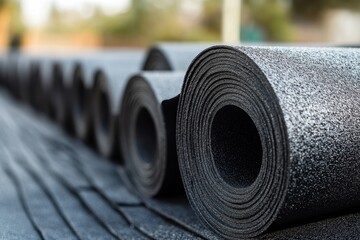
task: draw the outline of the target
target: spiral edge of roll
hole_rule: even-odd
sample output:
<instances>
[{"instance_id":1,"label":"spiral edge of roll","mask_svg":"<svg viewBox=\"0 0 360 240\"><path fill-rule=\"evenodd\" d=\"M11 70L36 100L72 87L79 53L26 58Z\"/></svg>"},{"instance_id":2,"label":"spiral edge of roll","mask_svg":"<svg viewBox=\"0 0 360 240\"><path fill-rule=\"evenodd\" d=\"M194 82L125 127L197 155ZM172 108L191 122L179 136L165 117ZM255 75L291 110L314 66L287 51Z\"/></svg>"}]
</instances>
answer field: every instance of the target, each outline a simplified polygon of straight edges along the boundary
<instances>
[{"instance_id":1,"label":"spiral edge of roll","mask_svg":"<svg viewBox=\"0 0 360 240\"><path fill-rule=\"evenodd\" d=\"M187 71L184 84L181 91L177 118L177 146L180 170L188 198L192 207L202 221L221 237L232 239L255 237L266 231L275 220L285 198L289 178L288 167L289 163L288 154L287 130L281 109L276 95L266 77L256 63L239 48L228 46L213 46L200 53L193 61ZM225 107L232 105L241 109L249 116L255 125L261 140L261 165L255 179L251 184L244 187L239 179L235 179L230 183L225 181L215 163L213 149L212 128L213 121L217 113Z\"/></svg>"}]
</instances>

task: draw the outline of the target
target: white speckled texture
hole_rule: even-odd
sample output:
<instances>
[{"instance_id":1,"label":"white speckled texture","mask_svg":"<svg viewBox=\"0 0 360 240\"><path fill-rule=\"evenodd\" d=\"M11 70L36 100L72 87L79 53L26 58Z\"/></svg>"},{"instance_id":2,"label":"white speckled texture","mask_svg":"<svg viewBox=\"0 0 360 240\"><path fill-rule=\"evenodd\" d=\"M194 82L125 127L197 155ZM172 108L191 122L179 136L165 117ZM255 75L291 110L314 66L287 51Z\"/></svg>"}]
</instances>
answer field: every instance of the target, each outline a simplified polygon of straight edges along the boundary
<instances>
[{"instance_id":1,"label":"white speckled texture","mask_svg":"<svg viewBox=\"0 0 360 240\"><path fill-rule=\"evenodd\" d=\"M204 222L220 235L227 238L250 237L256 236L273 226L282 226L294 221L342 210L360 204L359 156L360 152L360 104L360 51L356 49L289 47L240 47L218 46L203 51L193 62L189 68L180 99L177 130L179 163L188 197L192 206ZM231 182L224 179L215 163L219 161L236 169L248 168L241 163L243 155L237 155L232 159L224 159L228 154L222 155L221 149L212 147L219 140L212 138L213 129L211 125L218 111L227 105L234 105L248 114L255 125L261 139L262 161L259 173L253 183L247 187L233 186L234 183L244 183L245 176L230 175ZM242 145L236 144L239 137L229 134L228 143L234 152L238 152ZM229 114L229 122L234 117ZM247 148L250 153L255 148Z\"/></svg>"}]
</instances>

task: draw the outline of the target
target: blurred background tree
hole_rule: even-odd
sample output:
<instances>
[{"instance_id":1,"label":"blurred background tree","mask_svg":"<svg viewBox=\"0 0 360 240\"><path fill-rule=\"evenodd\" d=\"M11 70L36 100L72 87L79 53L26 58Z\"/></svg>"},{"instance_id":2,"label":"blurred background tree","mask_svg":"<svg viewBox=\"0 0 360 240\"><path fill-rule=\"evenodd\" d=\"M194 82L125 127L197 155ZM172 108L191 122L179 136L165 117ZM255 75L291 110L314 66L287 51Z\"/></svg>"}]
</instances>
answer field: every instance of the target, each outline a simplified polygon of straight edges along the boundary
<instances>
[{"instance_id":1,"label":"blurred background tree","mask_svg":"<svg viewBox=\"0 0 360 240\"><path fill-rule=\"evenodd\" d=\"M360 11L360 1L358 0L314 0L292 0L291 11L293 16L302 18L307 19L311 19L318 20L326 10L337 9L347 9L355 11Z\"/></svg>"},{"instance_id":2,"label":"blurred background tree","mask_svg":"<svg viewBox=\"0 0 360 240\"><path fill-rule=\"evenodd\" d=\"M288 41L292 41L293 37L291 19L291 14L290 16L288 1L282 0L244 0L244 9L245 19L243 19L243 27L251 25L255 27L258 31L262 31L265 35L263 40L283 42ZM242 36L244 40L247 40L246 36Z\"/></svg>"},{"instance_id":3,"label":"blurred background tree","mask_svg":"<svg viewBox=\"0 0 360 240\"><path fill-rule=\"evenodd\" d=\"M25 28L22 20L20 12L21 10L19 2L16 0L0 0L0 35L4 37L0 41L0 46L5 47L6 45L13 49L17 49L21 45L22 37Z\"/></svg>"},{"instance_id":4,"label":"blurred background tree","mask_svg":"<svg viewBox=\"0 0 360 240\"><path fill-rule=\"evenodd\" d=\"M130 0L128 7L120 12L109 14L93 2L87 4L88 14L80 14L76 9L71 10L60 8L53 1L47 23L39 29L24 25L21 18L21 4L26 0L0 0L0 34L11 41L13 45L19 44L24 31L26 36L34 36L30 42L39 40L39 36L44 36L42 42L49 41L49 36L54 36L62 41L68 37L69 43L82 34L84 39L94 37L100 41L93 41L103 46L146 46L157 41L221 41L221 26L222 0ZM315 39L323 39L322 23L323 17L329 10L338 9L345 9L349 12L360 11L360 0L354 0L250 0L242 0L241 25L241 41L267 41L282 42L303 41ZM316 36L312 39L307 28L311 28ZM7 21L7 15L11 15Z\"/></svg>"}]
</instances>

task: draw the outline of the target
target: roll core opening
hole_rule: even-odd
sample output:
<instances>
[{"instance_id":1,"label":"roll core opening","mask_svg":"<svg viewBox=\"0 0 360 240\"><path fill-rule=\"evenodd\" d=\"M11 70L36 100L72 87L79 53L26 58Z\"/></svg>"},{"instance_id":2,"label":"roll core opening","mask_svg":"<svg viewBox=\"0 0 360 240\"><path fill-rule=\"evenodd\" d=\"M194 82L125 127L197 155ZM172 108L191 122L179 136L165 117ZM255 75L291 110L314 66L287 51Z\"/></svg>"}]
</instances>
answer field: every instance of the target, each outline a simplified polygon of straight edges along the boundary
<instances>
[{"instance_id":1,"label":"roll core opening","mask_svg":"<svg viewBox=\"0 0 360 240\"><path fill-rule=\"evenodd\" d=\"M217 111L212 122L211 129L211 148L214 162L217 170L222 179L228 184L237 188L244 188L250 186L256 179L260 171L262 160L262 145L258 131L252 119L245 111L238 107L233 105L227 105Z\"/></svg>"},{"instance_id":2,"label":"roll core opening","mask_svg":"<svg viewBox=\"0 0 360 240\"><path fill-rule=\"evenodd\" d=\"M142 107L138 113L136 120L135 138L137 151L140 157L144 162L151 163L155 162L156 155L157 151L157 136L155 124L153 119L149 112L146 108Z\"/></svg>"}]
</instances>

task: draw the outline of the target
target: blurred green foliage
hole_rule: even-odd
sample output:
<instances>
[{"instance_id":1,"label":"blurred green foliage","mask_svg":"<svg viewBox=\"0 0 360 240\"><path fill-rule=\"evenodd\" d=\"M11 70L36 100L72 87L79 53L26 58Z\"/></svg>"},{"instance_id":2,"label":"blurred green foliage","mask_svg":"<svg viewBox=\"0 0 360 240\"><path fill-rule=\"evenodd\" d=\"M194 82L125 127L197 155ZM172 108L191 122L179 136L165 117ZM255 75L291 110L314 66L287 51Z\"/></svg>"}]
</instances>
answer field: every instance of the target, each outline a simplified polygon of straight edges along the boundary
<instances>
[{"instance_id":1,"label":"blurred green foliage","mask_svg":"<svg viewBox=\"0 0 360 240\"><path fill-rule=\"evenodd\" d=\"M125 12L109 16L103 13L99 8L95 9L93 16L89 19L78 20L76 24L72 22L65 22L64 13L57 10L55 6L52 9L49 22L46 29L49 32L54 32L63 33L89 29L96 31L103 39L105 46L115 40L123 44L138 45L146 45L158 41L220 41L221 0L203 0L204 13L194 23L184 22L180 9L182 0L132 0L131 7Z\"/></svg>"},{"instance_id":2,"label":"blurred green foliage","mask_svg":"<svg viewBox=\"0 0 360 240\"><path fill-rule=\"evenodd\" d=\"M353 10L355 11L359 11L360 9L360 1L358 0L292 0L292 12L295 17L299 17L307 19L317 19L321 17L323 12L326 10L331 9L336 9L340 8Z\"/></svg>"},{"instance_id":3,"label":"blurred green foliage","mask_svg":"<svg viewBox=\"0 0 360 240\"><path fill-rule=\"evenodd\" d=\"M127 12L113 16L101 16L98 13L95 24L96 28L102 35L115 37L120 36L125 39L135 39L135 41L141 44L145 44L156 41L190 41L219 40L220 38L217 24L219 24L218 19L207 14L207 18L201 19L204 23L188 25L184 24L182 21L179 11L181 0L164 0L160 1L140 0L133 0L132 6ZM209 13L217 16L218 10L207 3L212 1L207 0L204 2L205 10L209 10Z\"/></svg>"},{"instance_id":4,"label":"blurred green foliage","mask_svg":"<svg viewBox=\"0 0 360 240\"><path fill-rule=\"evenodd\" d=\"M94 9L93 15L89 18L82 18L75 13L60 11L53 6L50 19L45 31L53 33L67 33L85 30L95 31L103 39L104 45L118 44L123 45L147 45L157 41L221 41L221 26L222 0L201 0L202 10L199 17L189 20L181 10L183 0L132 0L129 9L124 12L109 16L104 13L98 8ZM246 0L242 0L242 39L249 41L263 39L269 41L291 41L296 40L294 34L294 19L305 19L311 21L317 21L321 19L322 13L328 9L339 8L348 8L354 10L360 10L360 0ZM12 0L0 0L0 4L7 1Z\"/></svg>"},{"instance_id":5,"label":"blurred green foliage","mask_svg":"<svg viewBox=\"0 0 360 240\"><path fill-rule=\"evenodd\" d=\"M290 11L289 13L288 8L287 1L281 0L244 0L244 8L251 13L249 13L254 24L262 28L266 35L267 40L274 41L289 41L293 40L293 37Z\"/></svg>"}]
</instances>

